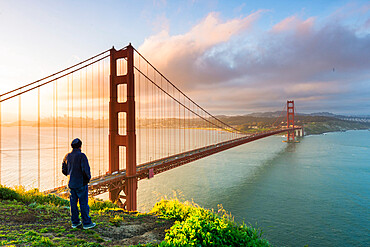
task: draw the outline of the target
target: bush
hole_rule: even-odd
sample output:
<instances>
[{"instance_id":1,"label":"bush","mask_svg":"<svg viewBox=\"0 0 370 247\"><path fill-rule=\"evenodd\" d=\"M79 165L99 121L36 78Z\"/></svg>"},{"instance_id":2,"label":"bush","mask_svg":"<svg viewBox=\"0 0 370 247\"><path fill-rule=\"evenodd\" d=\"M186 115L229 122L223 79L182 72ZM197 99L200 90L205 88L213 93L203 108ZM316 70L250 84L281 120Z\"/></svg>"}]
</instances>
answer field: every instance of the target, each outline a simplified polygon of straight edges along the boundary
<instances>
[{"instance_id":1,"label":"bush","mask_svg":"<svg viewBox=\"0 0 370 247\"><path fill-rule=\"evenodd\" d=\"M20 195L15 191L9 188L5 187L1 185L0 186L0 199L3 200L15 200L19 201L20 199Z\"/></svg>"},{"instance_id":2,"label":"bush","mask_svg":"<svg viewBox=\"0 0 370 247\"><path fill-rule=\"evenodd\" d=\"M244 224L240 225L234 222L230 215L229 215L222 209L217 213L201 208L199 206L188 203L183 204L176 200L163 200L155 205L152 212L165 218L173 219L177 220L173 226L166 232L165 240L159 246L269 246L268 241L260 238L261 236L260 232L252 227L248 227Z\"/></svg>"},{"instance_id":3,"label":"bush","mask_svg":"<svg viewBox=\"0 0 370 247\"><path fill-rule=\"evenodd\" d=\"M168 219L172 219L180 221L182 221L186 219L193 213L197 210L200 209L198 205L193 203L187 202L182 203L177 200L178 199L174 199L172 200L163 200L155 204L155 205L151 211L151 213L155 214L160 215L164 218Z\"/></svg>"},{"instance_id":4,"label":"bush","mask_svg":"<svg viewBox=\"0 0 370 247\"><path fill-rule=\"evenodd\" d=\"M25 187L16 187L14 190L1 185L0 186L0 199L7 200L15 200L23 202L27 204L35 203L42 204L46 204L58 206L69 206L69 201L57 196L49 194L47 195L41 192L40 193L38 189L34 189L27 191L23 188Z\"/></svg>"},{"instance_id":5,"label":"bush","mask_svg":"<svg viewBox=\"0 0 370 247\"><path fill-rule=\"evenodd\" d=\"M117 208L119 207L115 204L109 201L104 201L97 199L93 198L89 198L89 204L90 210L95 211L103 210L106 209Z\"/></svg>"}]
</instances>

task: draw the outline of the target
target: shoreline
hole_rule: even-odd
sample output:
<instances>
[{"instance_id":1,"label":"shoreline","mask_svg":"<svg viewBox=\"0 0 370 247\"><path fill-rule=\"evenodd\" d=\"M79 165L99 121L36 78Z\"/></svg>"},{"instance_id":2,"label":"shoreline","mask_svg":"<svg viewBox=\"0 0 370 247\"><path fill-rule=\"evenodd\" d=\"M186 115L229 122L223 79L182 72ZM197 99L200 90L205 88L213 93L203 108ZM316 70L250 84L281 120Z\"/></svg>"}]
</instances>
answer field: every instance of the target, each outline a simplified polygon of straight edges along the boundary
<instances>
[{"instance_id":1,"label":"shoreline","mask_svg":"<svg viewBox=\"0 0 370 247\"><path fill-rule=\"evenodd\" d=\"M367 129L363 128L365 129L351 129L335 130L328 130L312 133L306 133L306 131L304 136L321 135L327 134L330 133L339 132L356 131L370 131L370 128L365 128Z\"/></svg>"}]
</instances>

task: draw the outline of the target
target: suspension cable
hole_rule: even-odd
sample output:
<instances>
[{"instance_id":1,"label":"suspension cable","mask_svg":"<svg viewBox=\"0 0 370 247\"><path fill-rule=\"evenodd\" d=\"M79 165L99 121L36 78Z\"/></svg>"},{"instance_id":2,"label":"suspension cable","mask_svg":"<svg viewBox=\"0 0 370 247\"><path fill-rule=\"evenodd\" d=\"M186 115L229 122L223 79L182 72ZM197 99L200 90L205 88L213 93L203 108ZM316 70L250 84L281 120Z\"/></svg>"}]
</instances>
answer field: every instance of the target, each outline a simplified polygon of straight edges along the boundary
<instances>
[{"instance_id":1,"label":"suspension cable","mask_svg":"<svg viewBox=\"0 0 370 247\"><path fill-rule=\"evenodd\" d=\"M277 118L273 123L272 126L274 126L276 122L280 119L281 116L282 118L282 115L285 110L287 106L288 105L284 104L284 107L280 114Z\"/></svg>"},{"instance_id":2,"label":"suspension cable","mask_svg":"<svg viewBox=\"0 0 370 247\"><path fill-rule=\"evenodd\" d=\"M108 52L111 50L107 50L105 51L100 53L81 62L71 66L67 68L50 75L38 80L25 85L10 91L2 94L0 96L1 97L14 92L18 90L20 90L24 88L32 85L47 79L61 73L69 70L77 66L85 63Z\"/></svg>"},{"instance_id":3,"label":"suspension cable","mask_svg":"<svg viewBox=\"0 0 370 247\"><path fill-rule=\"evenodd\" d=\"M32 90L38 88L47 84L54 81L64 77L89 66L102 60L110 56L111 55L107 55L105 56L100 58L94 61L76 69L60 76L43 83L26 90L22 91L18 93L3 99L0 102L3 102L10 99L23 94ZM12 90L13 92L17 90ZM7 94L11 92L6 93ZM33 82L32 84L34 84ZM5 95L4 93L3 95Z\"/></svg>"},{"instance_id":4,"label":"suspension cable","mask_svg":"<svg viewBox=\"0 0 370 247\"><path fill-rule=\"evenodd\" d=\"M135 69L137 69L140 74L141 74L148 80L158 88L166 94L180 105L190 111L197 116L201 118L205 121L212 124L213 125L215 125L215 124L212 123L204 117L193 111L185 105L178 100L163 89L147 76L142 72L135 67ZM202 108L201 107L197 105L200 109L202 109L205 113L214 118L219 122L232 129L236 131L237 132L241 133L240 131L232 127L218 119L210 114ZM221 125L221 126L217 125L216 126L223 129L228 130Z\"/></svg>"},{"instance_id":5,"label":"suspension cable","mask_svg":"<svg viewBox=\"0 0 370 247\"><path fill-rule=\"evenodd\" d=\"M241 133L240 131L225 123L216 117L211 114L195 102L185 94L177 87L167 78L157 69L137 50L134 48L133 48L138 54L141 57L158 73L169 83L177 90L182 94L190 101L205 112L208 115L213 118L217 121L236 131L237 132ZM152 83L153 83L158 87L153 81L149 79ZM188 107L185 107L189 110L191 110L187 108ZM135 69L138 69L135 67L134 65Z\"/></svg>"}]
</instances>

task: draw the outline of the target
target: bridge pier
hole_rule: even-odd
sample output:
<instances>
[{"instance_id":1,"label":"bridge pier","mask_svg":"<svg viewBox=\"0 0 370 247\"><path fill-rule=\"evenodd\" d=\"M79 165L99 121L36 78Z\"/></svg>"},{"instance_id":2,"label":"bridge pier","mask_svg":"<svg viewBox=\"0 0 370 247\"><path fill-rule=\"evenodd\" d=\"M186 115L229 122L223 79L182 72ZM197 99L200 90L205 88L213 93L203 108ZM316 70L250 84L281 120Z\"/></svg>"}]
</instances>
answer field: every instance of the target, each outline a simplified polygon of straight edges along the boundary
<instances>
[{"instance_id":1,"label":"bridge pier","mask_svg":"<svg viewBox=\"0 0 370 247\"><path fill-rule=\"evenodd\" d=\"M137 188L136 165L136 141L135 118L135 100L134 77L134 50L130 43L126 48L117 51L113 47L110 51L110 91L109 114L109 172L111 173L120 171L119 162L120 158L119 151L119 147L125 147L126 153L126 159L124 160L126 171L126 178L122 187L113 188L109 189L109 197L112 202L116 202L129 211L137 211ZM126 113L126 135L119 135L119 113ZM117 75L117 60L126 58L127 64L126 75ZM124 102L118 102L118 86L123 84L127 85L125 95L127 95L127 100ZM119 195L123 191L126 195ZM121 199L125 199L125 202L121 203Z\"/></svg>"},{"instance_id":2,"label":"bridge pier","mask_svg":"<svg viewBox=\"0 0 370 247\"><path fill-rule=\"evenodd\" d=\"M304 136L304 132L303 127L300 129L296 129L295 132L295 136L299 137L303 137Z\"/></svg>"}]
</instances>

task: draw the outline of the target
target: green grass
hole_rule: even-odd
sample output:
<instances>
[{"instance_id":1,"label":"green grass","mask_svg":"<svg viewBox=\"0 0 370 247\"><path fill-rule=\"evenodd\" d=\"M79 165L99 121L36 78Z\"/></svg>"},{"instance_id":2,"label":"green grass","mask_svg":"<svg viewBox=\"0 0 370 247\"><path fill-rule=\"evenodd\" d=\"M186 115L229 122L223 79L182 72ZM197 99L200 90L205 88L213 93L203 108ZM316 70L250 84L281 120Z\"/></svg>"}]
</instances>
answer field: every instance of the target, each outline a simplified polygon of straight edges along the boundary
<instances>
[{"instance_id":1,"label":"green grass","mask_svg":"<svg viewBox=\"0 0 370 247\"><path fill-rule=\"evenodd\" d=\"M155 205L150 213L129 212L117 207L114 203L93 199L89 200L92 220L98 224L96 228L85 230L77 228L73 230L70 226L69 201L55 196L46 195L36 190L26 191L22 188L11 189L0 185L0 246L110 246L121 245L121 240L109 239L111 230L125 228L125 226L149 223L146 231L162 231L161 243L138 244L133 246L269 246L268 241L262 238L260 231L252 227L236 223L231 215L220 206L217 212L203 208L193 203L180 201L176 199L170 200L162 200Z\"/></svg>"}]
</instances>

